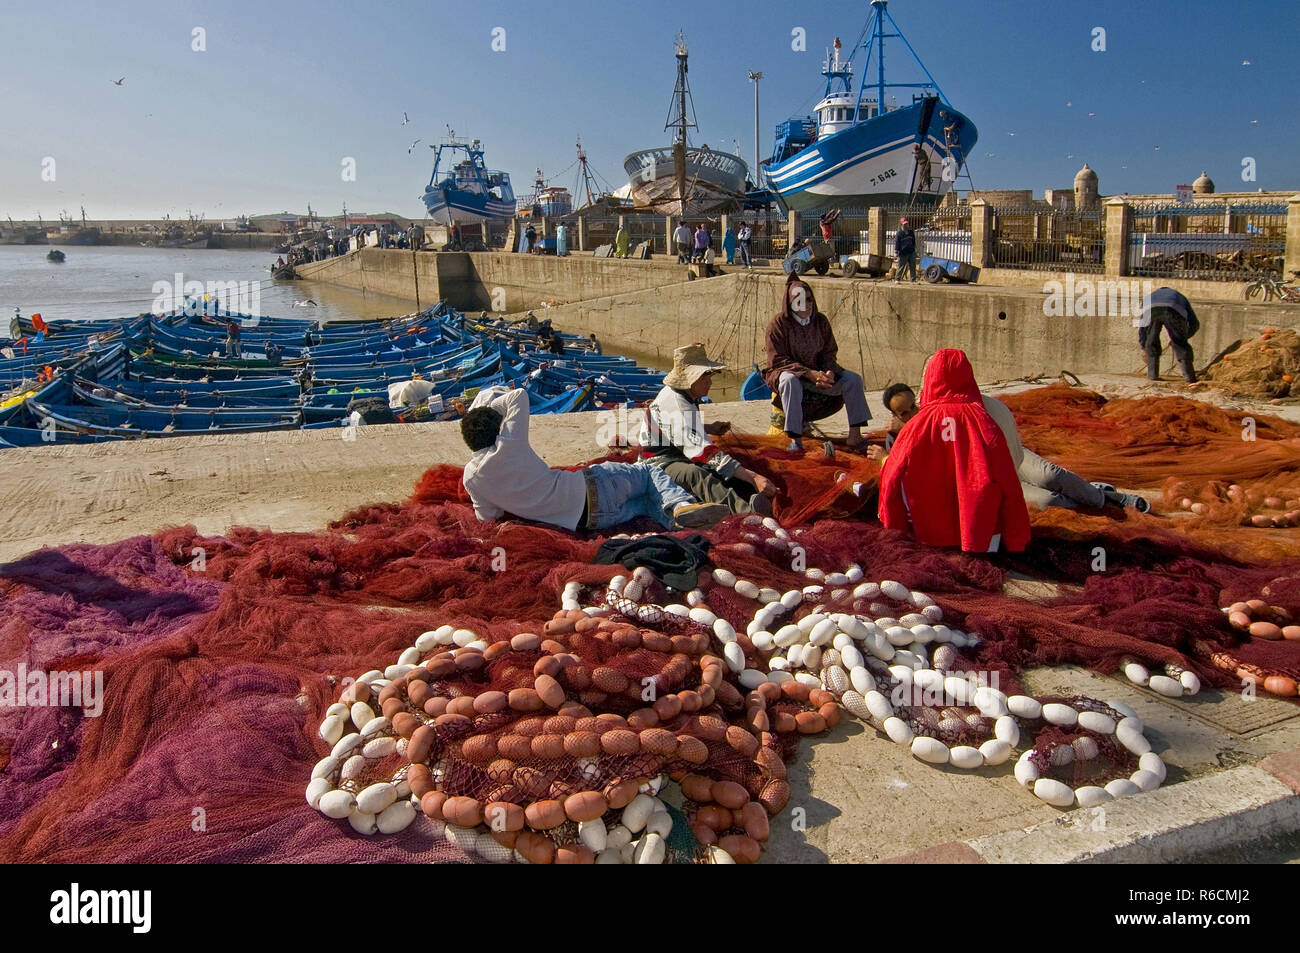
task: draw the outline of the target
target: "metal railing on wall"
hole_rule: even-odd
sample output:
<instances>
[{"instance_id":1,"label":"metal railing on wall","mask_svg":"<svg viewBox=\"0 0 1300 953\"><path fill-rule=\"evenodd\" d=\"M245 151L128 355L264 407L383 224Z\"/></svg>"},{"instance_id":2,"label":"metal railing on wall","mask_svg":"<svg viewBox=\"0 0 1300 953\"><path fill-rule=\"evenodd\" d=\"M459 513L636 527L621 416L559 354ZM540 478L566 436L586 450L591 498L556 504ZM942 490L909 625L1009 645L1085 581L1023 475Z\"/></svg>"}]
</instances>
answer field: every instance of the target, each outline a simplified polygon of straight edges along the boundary
<instances>
[{"instance_id":1,"label":"metal railing on wall","mask_svg":"<svg viewBox=\"0 0 1300 953\"><path fill-rule=\"evenodd\" d=\"M547 235L553 235L555 227L562 224L567 227L569 252L576 253L579 218L583 221L587 254L603 244L614 244L619 224L619 215L580 212L547 218ZM738 231L741 221L748 223L751 229L751 255L756 258L779 257L785 254L786 236L784 220L774 215L769 217L761 213L732 213L729 217L733 230ZM623 213L624 224L629 234L629 251L633 251L643 241L649 242L651 254L657 256L676 255L676 246L669 249L666 228L667 216L644 213ZM714 250L721 258L723 237L720 214L687 217L686 224L693 229L701 223L705 224L710 233Z\"/></svg>"},{"instance_id":2,"label":"metal railing on wall","mask_svg":"<svg viewBox=\"0 0 1300 953\"><path fill-rule=\"evenodd\" d=\"M915 230L917 261L926 255L972 264L972 239L970 231L939 231L924 227ZM896 258L895 241L897 230L889 230L885 236L884 256ZM862 241L865 248L866 233L863 233Z\"/></svg>"},{"instance_id":3,"label":"metal railing on wall","mask_svg":"<svg viewBox=\"0 0 1300 953\"><path fill-rule=\"evenodd\" d=\"M992 261L995 267L1017 269L1033 269L1098 273L1103 272L1105 241L1104 213L1102 209L1060 209L1043 206L994 206L989 209L992 213Z\"/></svg>"},{"instance_id":4,"label":"metal railing on wall","mask_svg":"<svg viewBox=\"0 0 1300 953\"><path fill-rule=\"evenodd\" d=\"M1163 203L1131 203L1132 216L1128 244L1128 268L1136 276L1232 281L1250 280L1266 274L1282 277L1286 238L1287 205L1276 202L1223 202Z\"/></svg>"},{"instance_id":5,"label":"metal railing on wall","mask_svg":"<svg viewBox=\"0 0 1300 953\"><path fill-rule=\"evenodd\" d=\"M895 258L894 238L901 219L905 216L917 235L918 255L925 254L971 263L971 210L969 206L958 205L921 209L905 205L881 206L881 214L885 228L885 249L874 251ZM841 254L869 254L870 209L842 209L832 226L837 252ZM813 214L801 215L799 226L800 236L806 240L820 237L820 217Z\"/></svg>"},{"instance_id":6,"label":"metal railing on wall","mask_svg":"<svg viewBox=\"0 0 1300 953\"><path fill-rule=\"evenodd\" d=\"M666 241L662 217L656 216L626 214L623 219L629 238L629 253L642 242L649 242L652 256L666 253ZM619 225L619 217L615 215L594 215L584 214L564 218L571 235L576 236L578 217L583 218L586 236L585 243L588 252L604 244L614 244ZM570 241L571 247L576 239Z\"/></svg>"}]
</instances>

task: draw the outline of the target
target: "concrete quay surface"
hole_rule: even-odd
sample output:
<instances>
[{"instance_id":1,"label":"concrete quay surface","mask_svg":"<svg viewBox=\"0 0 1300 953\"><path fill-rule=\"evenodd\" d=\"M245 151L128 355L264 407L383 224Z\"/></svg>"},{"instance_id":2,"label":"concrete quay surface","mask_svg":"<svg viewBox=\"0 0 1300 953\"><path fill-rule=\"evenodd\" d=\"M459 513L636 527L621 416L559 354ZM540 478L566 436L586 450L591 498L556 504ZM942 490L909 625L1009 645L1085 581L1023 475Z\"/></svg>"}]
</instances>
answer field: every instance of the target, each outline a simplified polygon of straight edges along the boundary
<instances>
[{"instance_id":1,"label":"concrete quay surface","mask_svg":"<svg viewBox=\"0 0 1300 953\"><path fill-rule=\"evenodd\" d=\"M1214 691L1175 701L1081 668L1063 667L1024 673L1031 691L1082 694L1125 702L1139 712L1154 750L1168 763L1168 780L1160 789L1089 811L1060 812L1019 786L1007 766L970 772L923 764L871 728L850 718L802 748L788 771L793 794L764 853L763 863L870 862L1166 862L1300 829L1300 706L1262 697L1250 703ZM461 464L469 457L454 423L361 427L351 442L336 431L291 431L24 449L5 454L9 504L0 518L0 560L12 560L40 546L81 541L103 543L177 524L195 523L202 533L220 533L241 524L287 531L318 530L359 504L406 499L423 470L438 462ZM589 413L537 418L532 425L534 447L553 465L576 463L599 454L600 415ZM769 409L764 402L714 404L705 417L731 420L740 431L765 431ZM1083 384L1109 394L1186 393L1179 385L1087 376ZM884 420L877 392L869 395L876 424ZM1270 407L1265 410L1295 418L1295 409ZM1003 393L1028 384L989 389ZM828 432L843 432L842 417Z\"/></svg>"}]
</instances>

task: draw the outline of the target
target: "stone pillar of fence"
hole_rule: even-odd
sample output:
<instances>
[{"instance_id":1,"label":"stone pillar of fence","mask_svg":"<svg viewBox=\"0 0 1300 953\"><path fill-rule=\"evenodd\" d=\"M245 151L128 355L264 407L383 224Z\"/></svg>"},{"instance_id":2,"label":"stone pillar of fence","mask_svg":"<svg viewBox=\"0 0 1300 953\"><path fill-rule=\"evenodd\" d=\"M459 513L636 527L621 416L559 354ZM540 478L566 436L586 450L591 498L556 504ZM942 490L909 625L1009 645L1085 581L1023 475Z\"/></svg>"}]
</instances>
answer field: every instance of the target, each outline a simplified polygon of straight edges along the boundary
<instances>
[{"instance_id":1,"label":"stone pillar of fence","mask_svg":"<svg viewBox=\"0 0 1300 953\"><path fill-rule=\"evenodd\" d=\"M1120 197L1113 197L1104 203L1104 227L1105 233L1104 274L1125 277L1129 272L1129 243L1132 221L1132 208Z\"/></svg>"},{"instance_id":2,"label":"stone pillar of fence","mask_svg":"<svg viewBox=\"0 0 1300 953\"><path fill-rule=\"evenodd\" d=\"M576 250L582 252L586 252L586 225L585 216L578 216L577 221Z\"/></svg>"},{"instance_id":3,"label":"stone pillar of fence","mask_svg":"<svg viewBox=\"0 0 1300 953\"><path fill-rule=\"evenodd\" d=\"M1295 271L1300 271L1300 193L1289 198L1285 232L1284 268L1283 279L1289 279Z\"/></svg>"},{"instance_id":4,"label":"stone pillar of fence","mask_svg":"<svg viewBox=\"0 0 1300 953\"><path fill-rule=\"evenodd\" d=\"M485 247L491 248L489 226L486 220L481 223L481 231L482 241Z\"/></svg>"},{"instance_id":5,"label":"stone pillar of fence","mask_svg":"<svg viewBox=\"0 0 1300 953\"><path fill-rule=\"evenodd\" d=\"M883 209L878 206L871 206L868 211L868 253L883 256L885 252L885 218Z\"/></svg>"},{"instance_id":6,"label":"stone pillar of fence","mask_svg":"<svg viewBox=\"0 0 1300 953\"><path fill-rule=\"evenodd\" d=\"M983 268L992 267L992 214L986 201L982 199L976 199L970 202L971 214L971 262L974 267ZM883 226L881 242L883 247Z\"/></svg>"},{"instance_id":7,"label":"stone pillar of fence","mask_svg":"<svg viewBox=\"0 0 1300 953\"><path fill-rule=\"evenodd\" d=\"M789 211L787 218L787 250L793 249L795 244L800 240L800 216L798 212L793 209Z\"/></svg>"},{"instance_id":8,"label":"stone pillar of fence","mask_svg":"<svg viewBox=\"0 0 1300 953\"><path fill-rule=\"evenodd\" d=\"M676 249L674 237L675 226L674 216L668 214L665 219L666 252L669 257L676 255Z\"/></svg>"}]
</instances>

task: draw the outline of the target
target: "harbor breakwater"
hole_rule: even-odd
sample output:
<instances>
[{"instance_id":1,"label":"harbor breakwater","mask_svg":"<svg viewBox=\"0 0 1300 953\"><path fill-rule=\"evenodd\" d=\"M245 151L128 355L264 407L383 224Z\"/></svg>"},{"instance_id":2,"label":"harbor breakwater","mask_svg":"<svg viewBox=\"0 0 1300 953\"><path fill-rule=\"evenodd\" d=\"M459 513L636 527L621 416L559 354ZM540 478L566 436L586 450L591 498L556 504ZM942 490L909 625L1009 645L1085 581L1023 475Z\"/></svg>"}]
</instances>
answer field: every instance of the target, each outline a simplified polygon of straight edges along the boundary
<instances>
[{"instance_id":1,"label":"harbor breakwater","mask_svg":"<svg viewBox=\"0 0 1300 953\"><path fill-rule=\"evenodd\" d=\"M764 362L764 332L781 299L786 276L774 271L736 272L708 279L686 281L686 269L670 259L631 261L585 257L552 258L498 253L434 253L367 249L349 255L299 267L301 277L414 300L417 280L423 307L443 298L459 310L515 313L531 309L567 332L598 335L606 349L669 367L673 348L695 340L707 344L710 355L741 372ZM1070 306L1061 314L1042 290L1047 281L1067 281L1064 275L1019 273L1017 285L897 285L892 282L808 276L820 308L830 319L840 347L839 362L861 373L869 387L899 380L918 382L926 358L940 347L958 347L967 352L981 380L1010 379L1039 374L1141 373L1143 361L1130 304L1113 310L1115 297L1102 276L1078 275L1069 280ZM1202 327L1193 342L1198 368L1239 338L1256 336L1264 327L1300 327L1300 307L1203 300L1179 281L1195 305ZM1101 293L1090 308L1075 307L1090 286ZM1098 305L1110 290L1110 308ZM541 302L557 302L543 312Z\"/></svg>"}]
</instances>

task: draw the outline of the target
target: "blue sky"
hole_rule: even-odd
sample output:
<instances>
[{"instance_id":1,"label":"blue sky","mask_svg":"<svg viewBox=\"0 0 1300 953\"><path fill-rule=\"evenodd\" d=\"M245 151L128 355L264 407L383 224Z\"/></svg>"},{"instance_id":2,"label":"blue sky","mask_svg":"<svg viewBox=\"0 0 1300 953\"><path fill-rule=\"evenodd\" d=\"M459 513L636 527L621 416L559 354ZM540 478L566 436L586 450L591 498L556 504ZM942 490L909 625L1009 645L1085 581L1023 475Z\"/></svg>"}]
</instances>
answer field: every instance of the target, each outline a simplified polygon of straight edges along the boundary
<instances>
[{"instance_id":1,"label":"blue sky","mask_svg":"<svg viewBox=\"0 0 1300 953\"><path fill-rule=\"evenodd\" d=\"M849 45L870 16L866 0L830 2L552 2L225 2L5 2L0 28L0 217L53 219L84 204L90 218L184 216L187 208L215 217L289 210L387 210L417 216L434 155L426 146L450 127L483 140L490 166L510 172L518 194L528 193L537 166L558 185L575 186L574 145L579 134L596 170L615 186L623 184L622 158L637 149L660 145L674 79L673 38L684 27L691 50L691 82L701 130L692 141L753 156L753 96L746 70L763 70L761 144L766 157L776 121L807 112L821 93L820 60L836 34ZM973 119L981 134L969 170L978 188L1069 187L1083 160L1098 171L1103 193L1169 191L1207 169L1221 190L1300 189L1300 123L1293 117L1300 21L1294 0L1267 0L1233 5L1187 0L1061 2L1057 0L892 0L890 12L954 105ZM1255 158L1257 181L1240 181L1244 157ZM343 157L356 158L356 182L343 182ZM1091 50L1095 26L1106 29L1106 52ZM55 159L55 182L41 181L42 160ZM505 28L505 52L491 50L495 27ZM806 31L806 52L791 49L796 26ZM205 30L206 51L191 50L195 27ZM895 45L886 65L904 61Z\"/></svg>"}]
</instances>

